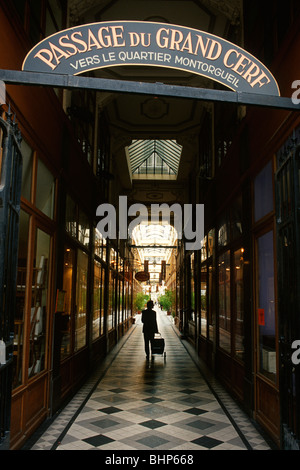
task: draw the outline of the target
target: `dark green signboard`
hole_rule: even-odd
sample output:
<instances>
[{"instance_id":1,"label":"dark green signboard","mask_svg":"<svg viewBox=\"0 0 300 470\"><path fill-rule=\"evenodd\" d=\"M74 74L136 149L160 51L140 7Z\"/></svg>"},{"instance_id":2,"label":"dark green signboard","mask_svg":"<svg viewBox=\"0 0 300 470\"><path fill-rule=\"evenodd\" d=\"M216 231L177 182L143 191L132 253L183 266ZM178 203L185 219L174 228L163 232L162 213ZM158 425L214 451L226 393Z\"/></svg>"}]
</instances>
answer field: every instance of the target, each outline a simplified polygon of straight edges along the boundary
<instances>
[{"instance_id":1,"label":"dark green signboard","mask_svg":"<svg viewBox=\"0 0 300 470\"><path fill-rule=\"evenodd\" d=\"M260 61L244 50L236 45L209 33L181 26L152 22L122 21L86 24L61 31L45 39L39 43L29 52L24 61L23 66L23 71L48 72L64 75L76 75L93 70L108 67L130 65L165 67L182 70L201 75L220 83L235 91L267 95L280 96L279 89L275 79L270 72Z\"/></svg>"}]
</instances>

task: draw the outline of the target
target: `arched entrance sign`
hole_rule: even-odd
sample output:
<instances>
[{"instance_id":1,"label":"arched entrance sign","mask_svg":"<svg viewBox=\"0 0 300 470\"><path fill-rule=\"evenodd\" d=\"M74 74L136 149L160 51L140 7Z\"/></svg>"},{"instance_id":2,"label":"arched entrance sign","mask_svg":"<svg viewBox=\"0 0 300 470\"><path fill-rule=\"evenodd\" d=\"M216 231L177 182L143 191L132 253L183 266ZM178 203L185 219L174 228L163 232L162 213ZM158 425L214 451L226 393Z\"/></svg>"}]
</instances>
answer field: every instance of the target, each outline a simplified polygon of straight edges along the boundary
<instances>
[{"instance_id":1,"label":"arched entrance sign","mask_svg":"<svg viewBox=\"0 0 300 470\"><path fill-rule=\"evenodd\" d=\"M127 21L113 21L102 23L93 23L70 28L59 32L45 39L36 45L28 54L25 59L22 67L23 71L52 73L63 75L78 75L89 71L106 67L130 65L139 66L154 66L182 70L206 77L222 84L232 90L241 92L275 96L280 95L277 83L270 71L256 58L238 46L221 38L203 31L192 29L186 27L162 23Z\"/></svg>"}]
</instances>

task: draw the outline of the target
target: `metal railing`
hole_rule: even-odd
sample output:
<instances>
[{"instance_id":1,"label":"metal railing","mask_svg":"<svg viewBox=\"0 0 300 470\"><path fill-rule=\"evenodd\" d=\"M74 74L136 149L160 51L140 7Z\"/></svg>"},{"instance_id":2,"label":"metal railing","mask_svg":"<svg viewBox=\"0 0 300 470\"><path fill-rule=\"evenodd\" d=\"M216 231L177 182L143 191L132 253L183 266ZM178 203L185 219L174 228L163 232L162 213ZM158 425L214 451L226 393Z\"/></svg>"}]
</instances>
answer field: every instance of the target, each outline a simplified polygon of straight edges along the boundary
<instances>
[{"instance_id":1,"label":"metal railing","mask_svg":"<svg viewBox=\"0 0 300 470\"><path fill-rule=\"evenodd\" d=\"M14 118L9 108L0 118L0 338L4 351L4 356L0 365L0 450L9 448L10 414L12 386L13 352L14 322L14 316L16 300L16 283L18 248L20 203L22 176L22 159L20 146L21 136Z\"/></svg>"}]
</instances>

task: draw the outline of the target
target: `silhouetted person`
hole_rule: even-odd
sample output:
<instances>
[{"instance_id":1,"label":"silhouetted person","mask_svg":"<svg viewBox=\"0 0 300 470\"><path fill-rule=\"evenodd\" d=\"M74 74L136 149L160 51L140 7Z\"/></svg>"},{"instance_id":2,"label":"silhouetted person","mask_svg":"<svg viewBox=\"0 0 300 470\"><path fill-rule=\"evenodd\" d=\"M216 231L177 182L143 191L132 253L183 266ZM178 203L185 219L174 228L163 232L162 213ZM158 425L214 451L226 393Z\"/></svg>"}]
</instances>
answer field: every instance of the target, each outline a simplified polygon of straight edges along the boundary
<instances>
[{"instance_id":1,"label":"silhouetted person","mask_svg":"<svg viewBox=\"0 0 300 470\"><path fill-rule=\"evenodd\" d=\"M144 336L145 348L146 358L149 359L149 342L151 345L151 350L152 348L152 342L154 338L155 333L158 333L158 330L156 318L156 313L154 309L153 311L153 305L154 305L152 300L151 300L147 302L147 309L142 312L142 316L141 320L143 324L143 332Z\"/></svg>"}]
</instances>

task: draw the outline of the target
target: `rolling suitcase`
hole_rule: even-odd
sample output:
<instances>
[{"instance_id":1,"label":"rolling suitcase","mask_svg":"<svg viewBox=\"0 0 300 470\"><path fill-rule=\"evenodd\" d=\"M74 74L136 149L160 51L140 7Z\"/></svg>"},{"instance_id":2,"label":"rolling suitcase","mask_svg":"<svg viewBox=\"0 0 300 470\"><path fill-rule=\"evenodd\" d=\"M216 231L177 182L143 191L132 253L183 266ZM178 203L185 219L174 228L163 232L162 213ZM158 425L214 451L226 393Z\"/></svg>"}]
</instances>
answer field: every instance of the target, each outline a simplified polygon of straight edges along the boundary
<instances>
[{"instance_id":1,"label":"rolling suitcase","mask_svg":"<svg viewBox=\"0 0 300 470\"><path fill-rule=\"evenodd\" d=\"M164 338L162 338L160 333L158 333L159 337L155 336L154 339L152 343L152 355L157 355L155 354L167 356L166 355L166 353L164 351L165 346L165 342Z\"/></svg>"}]
</instances>

